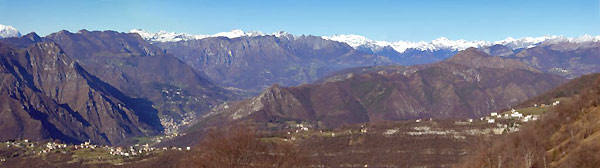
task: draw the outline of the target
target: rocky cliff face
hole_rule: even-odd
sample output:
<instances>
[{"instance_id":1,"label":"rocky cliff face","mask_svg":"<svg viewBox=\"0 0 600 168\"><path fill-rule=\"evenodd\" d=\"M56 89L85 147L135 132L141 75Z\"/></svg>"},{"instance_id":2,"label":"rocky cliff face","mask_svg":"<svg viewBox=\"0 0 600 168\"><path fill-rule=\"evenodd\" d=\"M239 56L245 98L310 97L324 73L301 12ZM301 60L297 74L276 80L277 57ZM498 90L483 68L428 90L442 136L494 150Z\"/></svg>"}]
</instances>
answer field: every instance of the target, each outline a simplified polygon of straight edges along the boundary
<instances>
[{"instance_id":1,"label":"rocky cliff face","mask_svg":"<svg viewBox=\"0 0 600 168\"><path fill-rule=\"evenodd\" d=\"M473 118L480 117L501 109L509 107L563 83L564 79L558 76L532 71L522 64L514 64L513 60L495 60L503 58L493 57L471 49L460 53L453 60L457 60L467 56L479 61L470 62L465 65L448 61L436 64L409 67L391 66L359 68L324 79L324 83L285 88L276 85L271 87L258 96L244 101L219 106L215 111L214 116L220 116L230 120L249 119L262 122L278 122L292 120L320 123L328 127L335 127L343 124L385 120L402 120L426 118ZM486 59L492 59L494 64L489 64Z\"/></svg>"},{"instance_id":2,"label":"rocky cliff face","mask_svg":"<svg viewBox=\"0 0 600 168\"><path fill-rule=\"evenodd\" d=\"M54 43L43 42L34 44L26 48L16 49L0 43L1 66L0 70L2 82L0 86L0 97L2 105L0 111L0 139L5 140L9 139L26 138L38 140L52 138L74 143L90 140L94 143L103 144L111 144L118 143L129 137L136 136L145 136L158 134L162 129L157 115L157 111L152 108L150 102L128 97L115 88L103 82L86 71L74 61L70 59L60 47Z\"/></svg>"},{"instance_id":3,"label":"rocky cliff face","mask_svg":"<svg viewBox=\"0 0 600 168\"><path fill-rule=\"evenodd\" d=\"M311 82L331 72L352 67L378 65L392 63L386 58L367 54L356 50L344 43L326 40L315 36L294 36L290 35L276 36L242 37L230 39L225 37L213 37L187 41L154 43L198 70L205 72L209 78L225 86L239 88L258 92L273 84L278 83L284 86L292 86Z\"/></svg>"},{"instance_id":4,"label":"rocky cliff face","mask_svg":"<svg viewBox=\"0 0 600 168\"><path fill-rule=\"evenodd\" d=\"M66 54L77 60L84 69L131 97L146 99L152 102L154 107L158 110L161 117L166 121L179 121L186 117L202 114L216 104L228 99L230 95L228 91L217 86L210 82L202 72L196 70L160 49L143 40L138 34L120 33L112 31L90 31L82 30L76 33L61 31L47 36L43 40L55 42L63 48Z\"/></svg>"}]
</instances>

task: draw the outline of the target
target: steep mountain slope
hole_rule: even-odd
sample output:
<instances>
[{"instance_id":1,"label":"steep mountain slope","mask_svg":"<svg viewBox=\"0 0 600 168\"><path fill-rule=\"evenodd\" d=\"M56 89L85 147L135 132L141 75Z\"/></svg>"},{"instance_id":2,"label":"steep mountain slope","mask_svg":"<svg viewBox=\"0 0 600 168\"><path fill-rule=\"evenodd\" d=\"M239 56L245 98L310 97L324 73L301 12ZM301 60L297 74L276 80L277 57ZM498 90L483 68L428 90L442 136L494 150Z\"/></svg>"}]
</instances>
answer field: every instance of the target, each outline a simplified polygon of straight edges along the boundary
<instances>
[{"instance_id":1,"label":"steep mountain slope","mask_svg":"<svg viewBox=\"0 0 600 168\"><path fill-rule=\"evenodd\" d=\"M593 73L600 72L600 37L584 36L574 38L566 38L562 37L549 40L543 42L530 48L516 49L512 49L506 46L498 45L480 48L480 50L491 55L518 60L540 71L560 75L569 78L574 78L583 75Z\"/></svg>"},{"instance_id":2,"label":"steep mountain slope","mask_svg":"<svg viewBox=\"0 0 600 168\"><path fill-rule=\"evenodd\" d=\"M241 36L236 38L214 37L174 42L158 42L154 43L198 70L205 72L209 78L223 85L257 92L273 84L278 83L284 86L292 86L313 81L328 73L346 68L361 66L379 65L391 63L388 59L360 52L343 43L326 40L315 36L294 36L286 34L278 35L248 36Z\"/></svg>"},{"instance_id":3,"label":"steep mountain slope","mask_svg":"<svg viewBox=\"0 0 600 168\"><path fill-rule=\"evenodd\" d=\"M0 139L4 140L20 138L27 138L36 140L47 139L59 139L67 142L76 143L89 140L94 143L103 144L111 144L118 143L129 137L154 135L163 130L156 113L149 102L128 97L111 86L103 82L83 69L63 52L59 46L53 43L36 43L27 48L18 50L10 47L4 43L0 43L1 67L0 104Z\"/></svg>"},{"instance_id":4,"label":"steep mountain slope","mask_svg":"<svg viewBox=\"0 0 600 168\"><path fill-rule=\"evenodd\" d=\"M450 62L464 65L475 68L486 67L484 68L507 69L521 69L535 72L539 72L539 71L531 67L520 61L511 59L507 59L500 57L487 55L486 53L479 51L475 48L469 48L460 52L454 56L446 60L445 62Z\"/></svg>"},{"instance_id":5,"label":"steep mountain slope","mask_svg":"<svg viewBox=\"0 0 600 168\"><path fill-rule=\"evenodd\" d=\"M146 99L153 102L153 107L158 109L162 121L179 121L184 118L201 114L217 104L229 98L229 92L215 85L207 79L203 73L195 70L171 55L165 54L163 50L150 44L142 39L138 34L120 33L112 31L92 31L82 30L77 33L62 31L48 35L44 40L55 42L62 47L67 54L78 61L84 68L94 75L119 89L128 96Z\"/></svg>"},{"instance_id":6,"label":"steep mountain slope","mask_svg":"<svg viewBox=\"0 0 600 168\"><path fill-rule=\"evenodd\" d=\"M257 92L273 84L277 83L283 86L293 86L304 83L309 83L320 78L325 74L346 68L366 66L393 64L407 65L426 64L437 62L447 59L461 51L474 47L490 55L514 59L523 62L532 69L555 74L570 78L593 72L599 72L594 46L589 44L599 43L600 36L591 36L587 35L573 38L553 36L514 38L510 37L500 41L481 41L451 40L442 37L428 42L413 42L403 41L391 42L371 40L365 37L357 35L311 36L296 36L285 33L266 34L258 32L247 33L240 30L209 35L195 35L167 32L151 33L140 30L134 30L130 32L141 33L145 39L150 41L176 56L196 69L204 71L213 80L223 85ZM358 53L353 56L342 56L349 52ZM340 57L337 61L323 55ZM334 42L349 44L349 48ZM361 59L355 59L362 54L366 55ZM267 61L271 64L262 64Z\"/></svg>"},{"instance_id":7,"label":"steep mountain slope","mask_svg":"<svg viewBox=\"0 0 600 168\"><path fill-rule=\"evenodd\" d=\"M425 118L471 118L480 117L500 109L509 107L537 95L562 83L564 79L558 76L527 70L531 68L522 65L514 64L513 60L500 60L473 49L469 49L458 54L455 58L448 61L436 64L409 67L391 66L364 68L357 68L350 72L330 77L323 83L286 88L276 85L271 87L256 97L239 102L224 104L215 109L211 116L225 118L229 120L250 119L261 122L282 122L290 120L315 122L327 127L335 127L343 124L385 120L403 120ZM467 66L452 62L466 56L477 59L482 62L469 62ZM486 60L495 60L494 64L488 64Z\"/></svg>"},{"instance_id":8,"label":"steep mountain slope","mask_svg":"<svg viewBox=\"0 0 600 168\"><path fill-rule=\"evenodd\" d=\"M464 40L452 40L442 37L429 41L421 41L417 42L405 41L378 41L369 39L363 36L350 34L350 35L319 36L323 39L345 43L354 49L364 53L381 56L397 64L406 65L427 64L441 61L451 57L460 51L473 47L478 48L488 54L495 56L510 57L525 62L530 66L544 72L549 72L571 78L593 72L598 72L596 62L596 58L589 58L596 54L588 54L595 51L574 51L583 46L581 49L589 48L597 45L596 43L600 42L600 36L595 36L585 35L577 37L552 36L530 37L515 38L509 37L503 40L495 41L490 41L476 40L472 41ZM211 35L195 35L162 31L157 33L152 33L136 29L129 32L141 34L148 41L159 43L162 42L178 42L194 40L200 40L209 38L220 37L236 38L241 37L264 37L269 36L284 37L291 34L283 32L269 34L265 34L260 32L244 32L240 30L235 30L231 32L224 32ZM588 60L590 59L595 62L584 62L581 60Z\"/></svg>"},{"instance_id":9,"label":"steep mountain slope","mask_svg":"<svg viewBox=\"0 0 600 168\"><path fill-rule=\"evenodd\" d=\"M585 42L581 43L575 42L570 42L558 42L554 43L548 42L532 48L519 52L514 55L515 59L520 60L535 68L542 70L540 71L548 72L571 78L594 72L600 72L600 42Z\"/></svg>"},{"instance_id":10,"label":"steep mountain slope","mask_svg":"<svg viewBox=\"0 0 600 168\"><path fill-rule=\"evenodd\" d=\"M575 96L585 92L589 89L590 86L594 86L596 82L600 77L600 73L596 73L594 74L584 75L574 79L570 80L566 83L560 86L542 94L521 103L515 106L515 108L522 108L531 107L535 104L550 104L560 98L567 98Z\"/></svg>"},{"instance_id":11,"label":"steep mountain slope","mask_svg":"<svg viewBox=\"0 0 600 168\"><path fill-rule=\"evenodd\" d=\"M40 36L33 32L31 33L30 33L21 37L15 37L0 39L1 42L5 43L5 45L7 45L11 46L15 48L25 48L29 47L29 46L39 42L43 42L44 41Z\"/></svg>"},{"instance_id":12,"label":"steep mountain slope","mask_svg":"<svg viewBox=\"0 0 600 168\"><path fill-rule=\"evenodd\" d=\"M600 147L597 143L600 139L600 107L600 79L597 74L580 77L570 82L528 102L544 103L547 98L562 98L560 104L551 108L541 119L520 128L520 131L481 143L479 151L465 158L462 164L456 166L459 167L572 167L591 168L600 166L600 158L598 154Z\"/></svg>"}]
</instances>

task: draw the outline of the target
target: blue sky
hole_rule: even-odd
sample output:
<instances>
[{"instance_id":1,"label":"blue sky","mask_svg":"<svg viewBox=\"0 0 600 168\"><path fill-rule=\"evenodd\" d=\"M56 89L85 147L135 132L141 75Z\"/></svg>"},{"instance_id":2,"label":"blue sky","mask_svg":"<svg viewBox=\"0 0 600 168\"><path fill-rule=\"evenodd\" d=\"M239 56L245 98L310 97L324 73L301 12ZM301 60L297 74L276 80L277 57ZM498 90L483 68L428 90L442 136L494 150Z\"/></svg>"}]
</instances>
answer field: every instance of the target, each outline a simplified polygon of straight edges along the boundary
<instances>
[{"instance_id":1,"label":"blue sky","mask_svg":"<svg viewBox=\"0 0 600 168\"><path fill-rule=\"evenodd\" d=\"M221 0L215 1L202 1L172 0L168 1L136 0L41 0L37 1L23 0L0 0L0 24L11 25L25 33L34 31L43 36L60 30L76 31L81 29L126 31L137 28L153 31L163 30L196 34L211 34L236 29L261 31L267 33L283 30L295 34L331 35L336 34L359 34L375 40L396 41L400 40L415 41L429 41L442 36L452 39L481 40L499 40L509 36L515 37L553 35L578 36L583 34L600 35L600 0L499 0L495 1L481 0L416 0L412 1L394 0L309 0L287 1L264 0L252 1L248 0L232 1Z\"/></svg>"}]
</instances>

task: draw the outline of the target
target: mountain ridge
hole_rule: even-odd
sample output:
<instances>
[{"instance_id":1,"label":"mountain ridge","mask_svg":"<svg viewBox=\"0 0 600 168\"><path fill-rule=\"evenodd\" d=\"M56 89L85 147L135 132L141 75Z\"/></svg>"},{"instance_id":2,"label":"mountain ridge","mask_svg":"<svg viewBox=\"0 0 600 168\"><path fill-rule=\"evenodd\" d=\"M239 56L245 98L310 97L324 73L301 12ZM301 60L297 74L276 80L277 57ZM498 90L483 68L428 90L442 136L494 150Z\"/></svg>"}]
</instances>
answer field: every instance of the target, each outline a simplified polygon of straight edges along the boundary
<instances>
[{"instance_id":1,"label":"mountain ridge","mask_svg":"<svg viewBox=\"0 0 600 168\"><path fill-rule=\"evenodd\" d=\"M210 79L223 86L237 88L257 92L275 83L285 86L292 86L311 82L328 73L350 67L387 64L392 62L384 57L360 52L343 43L326 40L316 36L270 36L239 37L231 39L224 37L213 37L195 40L172 42L158 42L153 44L176 56L181 60L194 68L207 74Z\"/></svg>"},{"instance_id":2,"label":"mountain ridge","mask_svg":"<svg viewBox=\"0 0 600 168\"><path fill-rule=\"evenodd\" d=\"M75 33L64 30L49 35L43 38L44 40L54 42L61 46L67 54L80 63L87 71L132 97L141 98L149 100L159 112L163 124L172 125L182 120L202 114L213 106L230 98L230 92L212 83L203 72L195 70L172 55L142 39L137 33L122 33L114 31L95 31L81 30ZM168 128L167 132L176 131L175 128Z\"/></svg>"},{"instance_id":3,"label":"mountain ridge","mask_svg":"<svg viewBox=\"0 0 600 168\"><path fill-rule=\"evenodd\" d=\"M149 136L158 134L163 130L155 111L150 104L144 101L128 97L111 86L104 83L88 73L64 53L57 44L49 42L36 43L26 48L20 49L11 48L0 42L1 54L2 55L1 68L3 82L0 96L3 104L0 113L2 122L0 129L3 133L0 138L4 140L22 138L27 138L35 140L50 139L57 139L71 143L78 143L89 140L97 144L116 144L134 136Z\"/></svg>"},{"instance_id":4,"label":"mountain ridge","mask_svg":"<svg viewBox=\"0 0 600 168\"><path fill-rule=\"evenodd\" d=\"M525 67L497 66L482 65L472 66L446 61L439 63L416 66L386 66L358 68L328 77L332 80L322 79L322 83L307 84L294 87L282 87L278 85L274 85L255 97L241 101L227 103L219 106L205 117L208 122L216 120L223 121L237 121L247 119L257 122L272 122L279 123L288 121L305 122L313 123L326 128L336 127L346 124L365 123L374 121L393 120L405 120L435 118L476 118L488 115L492 112L509 107L554 87L564 82L564 78L531 70ZM474 53L486 58L495 58L474 49L470 49L461 52L457 57ZM512 61L500 62L509 65Z\"/></svg>"},{"instance_id":5,"label":"mountain ridge","mask_svg":"<svg viewBox=\"0 0 600 168\"><path fill-rule=\"evenodd\" d=\"M356 49L363 48L375 53L379 52L386 47L390 47L399 53L403 53L409 49L413 49L423 51L433 51L442 50L459 51L473 47L478 48L487 47L495 45L503 45L515 50L525 48L531 48L543 42L571 42L575 43L590 42L596 42L600 41L600 36L583 35L578 37L568 37L557 35L548 35L537 37L524 37L518 38L508 37L502 40L495 41L475 40L470 41L461 39L457 40L451 40L445 37L440 37L429 42L423 41L414 42L408 41L384 41L372 40L364 36L352 34L337 34L329 36L318 36L328 40L343 42ZM154 33L146 31L142 29L131 29L129 33L139 33L145 40L156 42L172 42L192 40L197 40L212 37L224 37L231 38L246 37L267 36L271 35L276 36L286 35L297 36L282 31L266 34L259 31L252 31L246 32L240 29L234 29L230 32L222 32L211 35L202 34L198 35L183 33L168 32L163 30Z\"/></svg>"}]
</instances>

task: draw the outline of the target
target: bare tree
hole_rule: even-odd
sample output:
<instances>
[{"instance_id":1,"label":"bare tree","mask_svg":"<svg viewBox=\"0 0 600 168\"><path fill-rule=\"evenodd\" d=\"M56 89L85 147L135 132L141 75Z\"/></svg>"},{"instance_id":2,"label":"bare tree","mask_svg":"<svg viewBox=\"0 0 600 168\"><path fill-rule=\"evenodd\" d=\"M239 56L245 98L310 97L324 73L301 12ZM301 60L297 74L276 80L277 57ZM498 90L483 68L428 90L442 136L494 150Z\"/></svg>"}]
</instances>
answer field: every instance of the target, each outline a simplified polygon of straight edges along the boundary
<instances>
[{"instance_id":1,"label":"bare tree","mask_svg":"<svg viewBox=\"0 0 600 168\"><path fill-rule=\"evenodd\" d=\"M527 168L531 168L533 165L535 161L535 151L529 148L526 148L524 151L524 160L525 162L524 167Z\"/></svg>"},{"instance_id":2,"label":"bare tree","mask_svg":"<svg viewBox=\"0 0 600 168\"><path fill-rule=\"evenodd\" d=\"M188 157L182 167L222 168L224 167L233 168L268 167L278 167L287 168L303 166L309 164L305 156L304 151L299 149L296 145L289 143L274 143L262 142L258 131L246 125L238 125L222 129L217 129L209 131L208 135L205 137Z\"/></svg>"}]
</instances>

